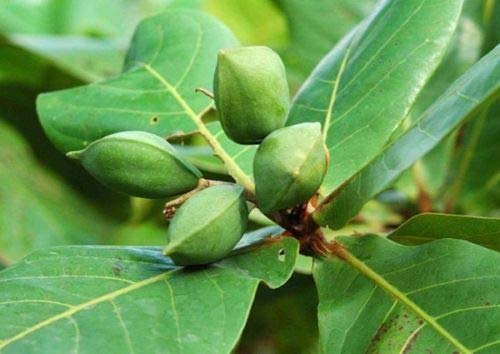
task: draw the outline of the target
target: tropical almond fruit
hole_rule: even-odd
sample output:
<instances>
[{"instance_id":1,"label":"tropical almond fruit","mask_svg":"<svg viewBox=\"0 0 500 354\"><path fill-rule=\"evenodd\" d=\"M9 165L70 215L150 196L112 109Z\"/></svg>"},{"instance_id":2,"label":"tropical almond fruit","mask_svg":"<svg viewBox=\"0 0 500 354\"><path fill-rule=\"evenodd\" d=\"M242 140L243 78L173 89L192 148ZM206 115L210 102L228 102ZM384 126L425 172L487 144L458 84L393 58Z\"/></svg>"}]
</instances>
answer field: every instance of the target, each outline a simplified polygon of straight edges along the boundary
<instances>
[{"instance_id":1,"label":"tropical almond fruit","mask_svg":"<svg viewBox=\"0 0 500 354\"><path fill-rule=\"evenodd\" d=\"M174 196L194 189L202 175L199 170L179 155L173 146L163 139L156 135L139 131L128 131L109 135L93 142L83 150L67 153L69 157L79 159L86 170L99 181L113 190L133 196L147 198L162 198Z\"/></svg>"},{"instance_id":2,"label":"tropical almond fruit","mask_svg":"<svg viewBox=\"0 0 500 354\"><path fill-rule=\"evenodd\" d=\"M241 144L253 144L258 143L275 130L284 126L289 107L290 99L289 91L284 64L278 54L269 48L261 46L254 46L250 47L240 47L222 50L219 52L214 84L214 93L216 106L222 126L226 134L234 141Z\"/></svg>"},{"instance_id":3,"label":"tropical almond fruit","mask_svg":"<svg viewBox=\"0 0 500 354\"><path fill-rule=\"evenodd\" d=\"M208 188L199 192L185 202L176 213L168 229L167 234L168 243L164 250L164 254L168 256L178 265L197 265L209 263L219 260L229 254L245 232L248 220L248 211L242 187L234 185L221 185Z\"/></svg>"},{"instance_id":4,"label":"tropical almond fruit","mask_svg":"<svg viewBox=\"0 0 500 354\"><path fill-rule=\"evenodd\" d=\"M328 159L328 152L324 143L320 123L302 123L277 130L268 136L261 144L256 153L254 161L254 173L258 208L265 213L286 209L305 202L315 194L319 188L327 171Z\"/></svg>"}]
</instances>

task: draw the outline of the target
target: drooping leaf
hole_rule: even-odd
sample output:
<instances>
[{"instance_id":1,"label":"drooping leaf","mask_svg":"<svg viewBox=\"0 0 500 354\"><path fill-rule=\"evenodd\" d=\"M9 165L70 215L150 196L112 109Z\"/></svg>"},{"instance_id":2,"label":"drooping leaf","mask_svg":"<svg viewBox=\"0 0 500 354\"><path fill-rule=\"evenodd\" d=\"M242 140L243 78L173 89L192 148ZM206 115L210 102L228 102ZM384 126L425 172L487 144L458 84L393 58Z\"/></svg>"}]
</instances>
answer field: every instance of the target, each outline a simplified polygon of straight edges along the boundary
<instances>
[{"instance_id":1,"label":"drooping leaf","mask_svg":"<svg viewBox=\"0 0 500 354\"><path fill-rule=\"evenodd\" d=\"M461 240L440 240L414 247L402 246L378 236L344 237L337 239L340 244L336 252L341 258L333 257L317 263L314 274L319 293L319 322L321 347L325 353L426 353L496 353L500 345L500 269L498 265L500 254Z\"/></svg>"},{"instance_id":2,"label":"drooping leaf","mask_svg":"<svg viewBox=\"0 0 500 354\"><path fill-rule=\"evenodd\" d=\"M500 219L459 215L441 214L420 214L410 219L388 235L388 238L402 244L409 245L417 245L429 242L438 239L451 238L465 240L486 247L500 251Z\"/></svg>"},{"instance_id":3,"label":"drooping leaf","mask_svg":"<svg viewBox=\"0 0 500 354\"><path fill-rule=\"evenodd\" d=\"M378 154L365 168L347 183L336 191L335 196L322 205L315 215L316 220L323 225L328 225L334 228L340 228L369 200L386 188L410 166L434 147L460 124L498 96L500 89L500 46L498 46L471 68L454 83L449 88L416 122L412 127Z\"/></svg>"},{"instance_id":4,"label":"drooping leaf","mask_svg":"<svg viewBox=\"0 0 500 354\"><path fill-rule=\"evenodd\" d=\"M174 134L194 132L200 123L201 114L212 105L211 100L194 90L198 87L211 88L217 53L219 49L231 46L236 43L232 34L218 22L205 14L189 11L172 11L144 20L139 26L132 41L122 75L103 82L39 96L37 105L42 124L50 139L63 151L78 150L94 140L114 132L126 130L138 130L147 131L165 137Z\"/></svg>"},{"instance_id":5,"label":"drooping leaf","mask_svg":"<svg viewBox=\"0 0 500 354\"><path fill-rule=\"evenodd\" d=\"M127 23L121 19L125 13L124 0L112 0L104 2L92 0L83 2L76 0L43 0L37 1L11 0L0 3L0 31L7 33L19 33L30 34L49 33L56 34L60 33L73 34L91 34L97 37L115 36L127 29Z\"/></svg>"},{"instance_id":6,"label":"drooping leaf","mask_svg":"<svg viewBox=\"0 0 500 354\"><path fill-rule=\"evenodd\" d=\"M109 40L90 38L79 36L61 36L39 35L10 35L9 39L11 43L42 58L51 63L63 71L68 73L85 82L90 82L102 80L106 78L111 77L119 73L119 69L122 64L126 49L122 41L109 39Z\"/></svg>"},{"instance_id":7,"label":"drooping leaf","mask_svg":"<svg viewBox=\"0 0 500 354\"><path fill-rule=\"evenodd\" d=\"M345 0L316 0L312 1L294 0L276 0L286 17L290 28L290 43L280 52L286 65L290 84L294 90L300 85L318 62L346 33L366 16L368 15L376 2L375 0L359 0L355 1Z\"/></svg>"},{"instance_id":8,"label":"drooping leaf","mask_svg":"<svg viewBox=\"0 0 500 354\"><path fill-rule=\"evenodd\" d=\"M0 273L0 315L11 320L0 323L0 350L4 353L18 353L49 352L54 353L129 352L196 353L226 353L234 347L245 323L255 292L260 281L273 288L281 285L291 276L299 244L292 238L269 241L249 252L241 252L210 266L193 269L178 268L156 248L114 247L62 247L36 252L18 264Z\"/></svg>"},{"instance_id":9,"label":"drooping leaf","mask_svg":"<svg viewBox=\"0 0 500 354\"><path fill-rule=\"evenodd\" d=\"M451 38L457 24L463 0L425 0L415 1L391 0L382 2L370 17L344 38L319 64L299 92L294 101L287 124L291 125L306 121L322 122L326 143L331 155L330 169L323 183L322 194L327 195L355 174L381 151L393 132L407 114L418 94L439 63Z\"/></svg>"},{"instance_id":10,"label":"drooping leaf","mask_svg":"<svg viewBox=\"0 0 500 354\"><path fill-rule=\"evenodd\" d=\"M118 73L125 51L124 45L140 18L153 9L147 9L143 1L135 3L122 0L101 1L91 0L86 1L72 0L45 0L37 1L12 0L0 2L0 32L4 34L12 44L43 58L63 71L84 81L92 81L105 78ZM162 5L157 4L157 10Z\"/></svg>"},{"instance_id":11,"label":"drooping leaf","mask_svg":"<svg viewBox=\"0 0 500 354\"><path fill-rule=\"evenodd\" d=\"M0 263L10 263L16 261L28 253L37 249L59 245L84 244L94 244L102 242L104 235L109 231L110 225L91 207L84 200L35 160L29 147L16 131L0 119Z\"/></svg>"}]
</instances>

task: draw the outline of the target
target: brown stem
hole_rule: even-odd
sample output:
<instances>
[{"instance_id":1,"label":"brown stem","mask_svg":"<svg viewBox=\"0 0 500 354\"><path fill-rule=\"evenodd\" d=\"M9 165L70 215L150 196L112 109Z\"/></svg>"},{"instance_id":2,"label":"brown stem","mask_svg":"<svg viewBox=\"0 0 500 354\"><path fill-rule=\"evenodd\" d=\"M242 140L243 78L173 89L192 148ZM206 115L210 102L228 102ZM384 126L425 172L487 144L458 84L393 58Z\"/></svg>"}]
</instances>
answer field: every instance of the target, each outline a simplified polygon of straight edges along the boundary
<instances>
[{"instance_id":1,"label":"brown stem","mask_svg":"<svg viewBox=\"0 0 500 354\"><path fill-rule=\"evenodd\" d=\"M192 190L188 192L183 194L176 198L166 203L164 207L163 213L167 219L171 219L174 215L176 211L176 209L191 197L202 190L215 185L233 184L234 183L212 180L205 179L201 177L197 186Z\"/></svg>"},{"instance_id":2,"label":"brown stem","mask_svg":"<svg viewBox=\"0 0 500 354\"><path fill-rule=\"evenodd\" d=\"M201 93L208 97L212 99L214 99L214 94L210 91L204 88L198 87L200 88L196 88L195 91L197 93Z\"/></svg>"}]
</instances>

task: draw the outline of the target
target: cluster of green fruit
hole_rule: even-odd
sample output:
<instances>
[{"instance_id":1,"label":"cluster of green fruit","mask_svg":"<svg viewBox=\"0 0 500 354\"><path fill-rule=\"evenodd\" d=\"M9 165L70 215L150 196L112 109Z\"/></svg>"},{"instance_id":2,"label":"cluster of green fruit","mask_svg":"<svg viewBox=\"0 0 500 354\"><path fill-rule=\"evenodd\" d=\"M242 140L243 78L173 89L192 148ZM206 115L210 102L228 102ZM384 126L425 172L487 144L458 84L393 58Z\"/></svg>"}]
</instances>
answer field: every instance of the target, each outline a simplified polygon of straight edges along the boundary
<instances>
[{"instance_id":1,"label":"cluster of green fruit","mask_svg":"<svg viewBox=\"0 0 500 354\"><path fill-rule=\"evenodd\" d=\"M260 144L254 160L255 198L259 209L267 215L308 201L317 191L327 170L328 158L319 123L306 123L285 127L290 101L285 69L280 57L267 47L241 47L220 51L214 82L214 97L221 124L226 134L235 142L241 144ZM83 151L69 152L69 156L80 160L85 168L98 180L112 189L134 196L148 198L169 198L196 190L202 178L202 173L185 159L165 140L153 134L137 131L112 134L90 144ZM237 184L211 186L196 193L181 206L171 221L167 234L168 243L164 251L177 265L190 265L210 263L226 256L235 246L246 230L248 218L248 209L243 188Z\"/></svg>"}]
</instances>

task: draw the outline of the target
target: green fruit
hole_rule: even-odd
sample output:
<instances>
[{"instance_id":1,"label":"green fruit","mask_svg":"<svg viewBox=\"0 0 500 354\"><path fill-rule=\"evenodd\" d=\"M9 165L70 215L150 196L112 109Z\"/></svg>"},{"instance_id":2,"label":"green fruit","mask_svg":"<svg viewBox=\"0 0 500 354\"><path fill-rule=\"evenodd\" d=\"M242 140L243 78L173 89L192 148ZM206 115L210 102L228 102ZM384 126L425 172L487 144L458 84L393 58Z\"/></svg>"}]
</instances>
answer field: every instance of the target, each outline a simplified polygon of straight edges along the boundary
<instances>
[{"instance_id":1,"label":"green fruit","mask_svg":"<svg viewBox=\"0 0 500 354\"><path fill-rule=\"evenodd\" d=\"M243 144L253 144L259 142L276 129L283 127L285 123L290 101L289 92L284 65L279 56L269 48L257 46L258 47L242 47L222 50L219 54L214 82L214 91L216 105L224 132L234 141Z\"/></svg>"},{"instance_id":2,"label":"green fruit","mask_svg":"<svg viewBox=\"0 0 500 354\"><path fill-rule=\"evenodd\" d=\"M320 123L302 123L277 130L268 136L258 148L254 161L254 173L256 189L257 206L265 213L292 207L305 202L315 194L320 186L327 170L328 160L328 154L323 140Z\"/></svg>"},{"instance_id":3,"label":"green fruit","mask_svg":"<svg viewBox=\"0 0 500 354\"><path fill-rule=\"evenodd\" d=\"M146 198L161 198L174 196L191 190L196 187L201 176L200 172L188 162L184 160L168 142L156 135L139 131L129 131L109 135L92 143L83 150L68 153L69 157L76 158L80 160L87 171L103 184L114 190L134 196Z\"/></svg>"},{"instance_id":4,"label":"green fruit","mask_svg":"<svg viewBox=\"0 0 500 354\"><path fill-rule=\"evenodd\" d=\"M164 250L164 254L172 258L177 265L195 265L204 264L216 261L228 255L241 238L246 229L248 218L248 212L245 200L243 196L243 188L239 186L227 185L221 185L208 188L196 194L185 202L179 209L172 220L167 233L168 244Z\"/></svg>"}]
</instances>

